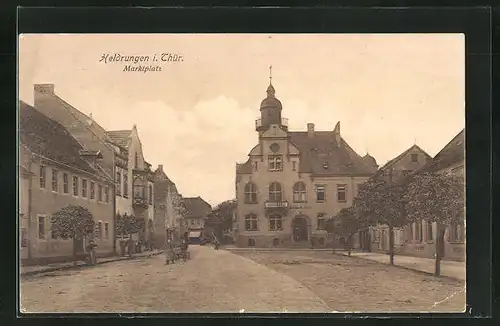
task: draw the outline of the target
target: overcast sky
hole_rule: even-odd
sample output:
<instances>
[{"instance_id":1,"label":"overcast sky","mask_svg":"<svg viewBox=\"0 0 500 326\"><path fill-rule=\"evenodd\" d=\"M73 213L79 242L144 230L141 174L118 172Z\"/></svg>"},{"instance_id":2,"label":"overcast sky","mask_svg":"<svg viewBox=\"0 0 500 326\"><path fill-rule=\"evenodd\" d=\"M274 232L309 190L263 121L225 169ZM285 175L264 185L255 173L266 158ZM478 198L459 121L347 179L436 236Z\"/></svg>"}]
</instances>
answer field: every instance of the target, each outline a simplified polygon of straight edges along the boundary
<instances>
[{"instance_id":1,"label":"overcast sky","mask_svg":"<svg viewBox=\"0 0 500 326\"><path fill-rule=\"evenodd\" d=\"M462 34L326 35L284 34L180 35L21 35L19 43L19 98L33 105L33 83L54 83L56 94L86 114L92 113L94 119L106 129L130 129L136 123L146 159L156 168L160 163L184 196L200 196L213 205L234 197L235 164L245 162L249 152L256 143L255 120L260 117L259 106L269 83L269 64L273 66L272 74L276 95L283 103L282 116L289 119L290 131L305 131L307 122L315 123L316 130L332 130L340 120L342 137L362 156L368 151L381 165L416 143L433 156L465 126L465 71L464 38ZM122 71L126 63L100 61L102 54L114 54L156 56L159 61L144 64L162 67L161 71L147 72ZM183 56L183 62L161 62L160 53L175 53Z\"/></svg>"}]
</instances>

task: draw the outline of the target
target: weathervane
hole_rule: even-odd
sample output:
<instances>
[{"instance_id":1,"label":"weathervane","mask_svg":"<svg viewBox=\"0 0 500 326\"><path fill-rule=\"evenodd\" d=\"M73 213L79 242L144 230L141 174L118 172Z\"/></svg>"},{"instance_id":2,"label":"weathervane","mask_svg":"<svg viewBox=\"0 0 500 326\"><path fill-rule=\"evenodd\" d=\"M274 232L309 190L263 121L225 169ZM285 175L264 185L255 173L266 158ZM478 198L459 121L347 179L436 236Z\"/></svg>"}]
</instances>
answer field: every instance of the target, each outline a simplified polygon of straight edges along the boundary
<instances>
[{"instance_id":1,"label":"weathervane","mask_svg":"<svg viewBox=\"0 0 500 326\"><path fill-rule=\"evenodd\" d=\"M272 65L269 66L269 70L270 76L269 74L270 84L272 84Z\"/></svg>"}]
</instances>

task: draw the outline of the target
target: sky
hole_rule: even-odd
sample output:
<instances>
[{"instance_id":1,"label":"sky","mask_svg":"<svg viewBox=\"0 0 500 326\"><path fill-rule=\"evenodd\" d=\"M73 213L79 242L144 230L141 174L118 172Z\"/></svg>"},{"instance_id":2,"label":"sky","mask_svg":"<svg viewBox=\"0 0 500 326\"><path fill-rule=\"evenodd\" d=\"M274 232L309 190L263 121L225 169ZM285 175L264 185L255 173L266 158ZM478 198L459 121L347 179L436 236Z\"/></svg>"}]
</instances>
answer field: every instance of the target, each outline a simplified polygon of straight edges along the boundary
<instances>
[{"instance_id":1,"label":"sky","mask_svg":"<svg viewBox=\"0 0 500 326\"><path fill-rule=\"evenodd\" d=\"M234 198L235 164L247 161L249 151L257 144L258 136L255 130L255 120L260 118L260 102L265 98L272 64L272 83L283 106L282 117L288 118L290 131L305 131L307 123L315 123L315 130L333 130L339 120L342 136L359 155L370 154L382 165L416 143L432 157L465 127L465 48L464 34L182 34L24 34L19 37L19 99L33 105L33 85L39 83L53 83L57 95L84 113L91 113L95 121L108 130L129 129L136 123L145 158L155 168L161 163L184 197L200 196L212 205ZM123 71L130 62L109 61L114 54L125 56L149 56L149 61L130 65L160 67L159 71ZM161 61L162 52L183 56L180 61ZM100 60L106 54L109 60Z\"/></svg>"}]
</instances>

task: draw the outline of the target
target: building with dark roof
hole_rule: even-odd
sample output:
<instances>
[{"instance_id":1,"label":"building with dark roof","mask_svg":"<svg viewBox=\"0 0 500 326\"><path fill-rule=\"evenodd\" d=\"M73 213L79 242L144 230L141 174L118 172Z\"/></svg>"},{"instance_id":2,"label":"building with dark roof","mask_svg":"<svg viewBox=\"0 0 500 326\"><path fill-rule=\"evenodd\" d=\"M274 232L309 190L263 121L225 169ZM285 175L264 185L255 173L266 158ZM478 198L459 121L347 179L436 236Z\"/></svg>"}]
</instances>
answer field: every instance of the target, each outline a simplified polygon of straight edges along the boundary
<instances>
[{"instance_id":1,"label":"building with dark roof","mask_svg":"<svg viewBox=\"0 0 500 326\"><path fill-rule=\"evenodd\" d=\"M71 259L73 252L73 240L62 240L52 229L51 216L56 212L69 205L77 205L87 208L92 214L96 223L94 239L98 246L97 251L99 255L111 254L114 250L113 246L114 232L114 208L113 204L114 188L114 181L100 164L103 157L100 151L87 151L63 125L51 119L23 101L19 103L19 126L20 204L21 260L27 263L44 262ZM77 242L77 253L84 254L85 240L80 238Z\"/></svg>"},{"instance_id":2,"label":"building with dark roof","mask_svg":"<svg viewBox=\"0 0 500 326\"><path fill-rule=\"evenodd\" d=\"M415 172L418 173L422 172L427 173L448 174L463 179L465 185L465 131L463 128L450 142L420 169ZM435 255L436 247L434 242L437 237L437 224L422 220L405 227L403 231L404 239L404 245L400 250L406 254L421 256L431 258ZM461 260L465 259L465 225L462 223L447 225L445 229L443 246L441 248L441 257L445 259Z\"/></svg>"},{"instance_id":3,"label":"building with dark roof","mask_svg":"<svg viewBox=\"0 0 500 326\"><path fill-rule=\"evenodd\" d=\"M326 219L335 215L340 209L350 206L357 192L357 187L373 175L378 167L374 158L370 156L362 157L353 150L341 135L339 122L331 131L317 131L312 123L307 123L307 131L288 131L288 120L281 115L283 107L281 101L277 99L274 86L270 84L267 90L267 96L260 104L261 119L256 120L255 126L258 136L258 144L251 150L247 162L236 165L237 228L237 245L242 246L255 246L259 247L305 245L312 241L319 246L326 246L328 242L325 226Z\"/></svg>"},{"instance_id":4,"label":"building with dark roof","mask_svg":"<svg viewBox=\"0 0 500 326\"><path fill-rule=\"evenodd\" d=\"M155 191L154 196L154 211L155 215L154 219L155 227L155 246L159 248L163 247L167 239L173 240L174 236L176 232L182 234L187 231L184 228L183 212L184 204L182 197L178 191L176 185L166 174L163 168L163 165L159 165L157 169L154 172Z\"/></svg>"},{"instance_id":5,"label":"building with dark roof","mask_svg":"<svg viewBox=\"0 0 500 326\"><path fill-rule=\"evenodd\" d=\"M101 152L103 157L100 164L107 175L115 179L115 215L134 215L145 220L145 228L138 233L133 235L132 239L147 241L154 231L154 179L150 164L144 160L142 147L137 129L135 125L130 129L111 131L107 130L98 124L91 115L85 114L61 98L57 95L53 84L35 84L34 91L35 109L64 126L83 148L83 150L90 153L97 151Z\"/></svg>"},{"instance_id":6,"label":"building with dark roof","mask_svg":"<svg viewBox=\"0 0 500 326\"><path fill-rule=\"evenodd\" d=\"M189 231L194 232L203 232L204 226L204 222L207 215L211 213L212 209L211 205L204 200L200 196L196 197L184 197L183 200L185 210L184 217L185 224Z\"/></svg>"}]
</instances>

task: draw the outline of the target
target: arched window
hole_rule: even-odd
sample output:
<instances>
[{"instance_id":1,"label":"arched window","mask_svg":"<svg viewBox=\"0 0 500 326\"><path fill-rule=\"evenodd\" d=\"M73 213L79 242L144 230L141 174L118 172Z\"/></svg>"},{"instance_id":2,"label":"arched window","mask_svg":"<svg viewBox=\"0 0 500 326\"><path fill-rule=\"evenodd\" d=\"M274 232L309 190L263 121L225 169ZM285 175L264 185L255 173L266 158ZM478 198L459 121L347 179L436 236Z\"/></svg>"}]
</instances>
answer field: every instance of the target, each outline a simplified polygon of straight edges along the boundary
<instances>
[{"instance_id":1,"label":"arched window","mask_svg":"<svg viewBox=\"0 0 500 326\"><path fill-rule=\"evenodd\" d=\"M248 240L248 246L251 247L255 247L255 240L251 238L249 239Z\"/></svg>"},{"instance_id":2,"label":"arched window","mask_svg":"<svg viewBox=\"0 0 500 326\"><path fill-rule=\"evenodd\" d=\"M245 196L245 203L249 204L250 203L257 203L257 188L254 183L248 182L245 186L244 192Z\"/></svg>"},{"instance_id":3,"label":"arched window","mask_svg":"<svg viewBox=\"0 0 500 326\"><path fill-rule=\"evenodd\" d=\"M252 213L245 216L245 230L250 231L254 230L258 230L257 216L254 214Z\"/></svg>"},{"instance_id":4,"label":"arched window","mask_svg":"<svg viewBox=\"0 0 500 326\"><path fill-rule=\"evenodd\" d=\"M294 184L293 189L293 198L294 202L305 202L306 200L306 187L304 183L302 182L298 182Z\"/></svg>"},{"instance_id":5,"label":"arched window","mask_svg":"<svg viewBox=\"0 0 500 326\"><path fill-rule=\"evenodd\" d=\"M269 221L270 223L269 228L271 231L275 231L282 230L282 217L279 215L272 215L269 217Z\"/></svg>"},{"instance_id":6,"label":"arched window","mask_svg":"<svg viewBox=\"0 0 500 326\"><path fill-rule=\"evenodd\" d=\"M269 201L274 202L281 202L282 200L282 191L281 184L276 182L275 182L271 184L269 188Z\"/></svg>"}]
</instances>

